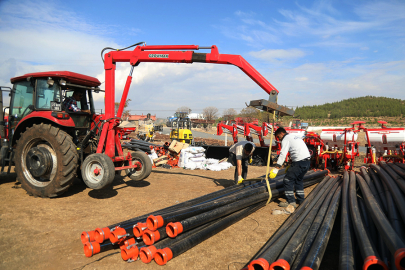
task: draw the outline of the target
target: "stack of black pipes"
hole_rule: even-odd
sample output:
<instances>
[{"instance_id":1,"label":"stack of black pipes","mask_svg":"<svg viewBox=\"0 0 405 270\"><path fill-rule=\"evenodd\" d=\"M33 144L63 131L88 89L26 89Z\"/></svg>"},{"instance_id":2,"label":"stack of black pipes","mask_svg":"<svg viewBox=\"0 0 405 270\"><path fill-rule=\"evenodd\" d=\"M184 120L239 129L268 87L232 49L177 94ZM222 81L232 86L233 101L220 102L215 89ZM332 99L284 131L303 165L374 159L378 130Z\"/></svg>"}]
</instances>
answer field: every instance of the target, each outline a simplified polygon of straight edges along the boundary
<instances>
[{"instance_id":1,"label":"stack of black pipes","mask_svg":"<svg viewBox=\"0 0 405 270\"><path fill-rule=\"evenodd\" d=\"M248 183L230 187L151 213L92 231L83 232L81 238L83 243L86 256L90 257L94 254L114 248L120 248L123 259L129 261L137 260L139 256L142 261L148 264L153 258L158 265L163 265L173 258L179 255L254 212L264 206L269 197L266 183L263 181L252 184ZM304 176L304 188L318 183L328 174L328 170L311 170ZM270 186L272 194L272 198L276 198L284 194L283 183L283 174L270 181Z\"/></svg>"},{"instance_id":2,"label":"stack of black pipes","mask_svg":"<svg viewBox=\"0 0 405 270\"><path fill-rule=\"evenodd\" d=\"M132 138L130 142L126 142L121 145L123 147L129 149L133 151L139 151L146 152L150 154L151 152L150 146L155 147L160 145L155 144L141 140L133 139Z\"/></svg>"},{"instance_id":3,"label":"stack of black pipes","mask_svg":"<svg viewBox=\"0 0 405 270\"><path fill-rule=\"evenodd\" d=\"M346 269L356 269L356 265L362 265L362 269L398 269L405 270L405 166L401 163L388 163L381 161L379 165L371 164L369 168L361 167L359 173L350 172L348 179L348 185L344 202L348 207L342 211L340 265ZM356 249L360 250L360 256L356 256Z\"/></svg>"},{"instance_id":4,"label":"stack of black pipes","mask_svg":"<svg viewBox=\"0 0 405 270\"><path fill-rule=\"evenodd\" d=\"M381 161L379 165L371 164L369 168L361 167L360 172L344 171L342 180L326 177L268 241L250 260L243 269L255 270L264 269L293 269L314 270L319 269L334 223L337 211L340 205L341 215L340 248L338 269L366 269L370 270L387 269L405 269L405 165L401 163L388 163Z\"/></svg>"}]
</instances>

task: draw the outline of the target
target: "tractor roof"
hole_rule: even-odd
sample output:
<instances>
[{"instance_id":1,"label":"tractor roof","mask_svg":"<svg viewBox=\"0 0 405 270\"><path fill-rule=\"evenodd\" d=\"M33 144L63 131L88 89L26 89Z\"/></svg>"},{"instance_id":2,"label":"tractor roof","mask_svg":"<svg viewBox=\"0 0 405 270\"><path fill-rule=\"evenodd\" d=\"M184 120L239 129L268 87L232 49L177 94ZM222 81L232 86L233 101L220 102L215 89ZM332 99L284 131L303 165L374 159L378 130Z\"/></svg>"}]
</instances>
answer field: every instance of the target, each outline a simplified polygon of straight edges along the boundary
<instances>
[{"instance_id":1,"label":"tractor roof","mask_svg":"<svg viewBox=\"0 0 405 270\"><path fill-rule=\"evenodd\" d=\"M81 74L68 71L46 71L48 72L43 72L29 73L21 76L15 77L10 79L11 83L14 83L19 81L24 80L28 77L43 77L62 78L73 84L77 84L90 87L96 87L100 85L100 81L96 78Z\"/></svg>"}]
</instances>

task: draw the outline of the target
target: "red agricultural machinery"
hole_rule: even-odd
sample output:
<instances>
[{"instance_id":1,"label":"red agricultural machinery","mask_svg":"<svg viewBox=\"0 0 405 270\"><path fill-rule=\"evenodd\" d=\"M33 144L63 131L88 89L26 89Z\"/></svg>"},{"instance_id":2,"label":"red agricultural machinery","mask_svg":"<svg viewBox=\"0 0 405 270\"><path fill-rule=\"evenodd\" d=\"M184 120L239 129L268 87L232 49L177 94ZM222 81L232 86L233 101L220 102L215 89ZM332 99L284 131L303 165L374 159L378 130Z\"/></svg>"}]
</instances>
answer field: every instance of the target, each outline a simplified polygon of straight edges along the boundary
<instances>
[{"instance_id":1,"label":"red agricultural machinery","mask_svg":"<svg viewBox=\"0 0 405 270\"><path fill-rule=\"evenodd\" d=\"M293 115L294 111L277 104L278 90L272 85L240 55L220 54L216 46L203 47L189 45L147 46L142 42L123 49L104 48L101 53L103 57L105 73L105 114L96 114L93 99L93 92L99 92L100 81L92 77L67 71L56 71L31 73L16 77L11 79L9 118L4 117L3 108L0 108L0 130L1 142L0 161L3 171L5 166L15 165L18 180L29 195L44 197L55 197L66 191L72 183L73 179L79 173L88 187L95 189L101 189L112 183L116 172L124 170L132 180L143 180L150 175L152 165L147 155L142 151L129 152L124 155L119 136L119 126L131 83L134 68L143 62L190 63L196 62L218 64L228 64L237 66L269 94L269 100L252 100L249 105L268 112L276 111L280 115ZM132 67L126 82L117 113L115 111L115 71L117 62L128 62ZM81 91L85 94L76 102L82 111L76 112L68 111L63 104L63 98L72 96L75 91ZM201 49L209 49L210 53L196 53ZM103 55L105 49L111 51ZM0 106L4 105L1 99ZM128 49L134 47L133 51Z\"/></svg>"}]
</instances>

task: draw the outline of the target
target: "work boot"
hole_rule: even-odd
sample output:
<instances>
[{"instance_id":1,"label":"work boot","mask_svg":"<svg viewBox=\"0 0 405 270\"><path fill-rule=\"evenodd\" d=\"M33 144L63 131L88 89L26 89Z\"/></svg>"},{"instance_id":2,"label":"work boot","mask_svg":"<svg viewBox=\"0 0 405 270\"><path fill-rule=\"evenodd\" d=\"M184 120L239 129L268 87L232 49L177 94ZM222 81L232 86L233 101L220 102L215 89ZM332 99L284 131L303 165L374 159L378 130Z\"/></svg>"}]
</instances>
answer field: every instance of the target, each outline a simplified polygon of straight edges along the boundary
<instances>
[{"instance_id":1,"label":"work boot","mask_svg":"<svg viewBox=\"0 0 405 270\"><path fill-rule=\"evenodd\" d=\"M298 206L295 202L290 203L286 202L280 202L279 205L279 207L288 207L286 206L291 205L295 208L299 207Z\"/></svg>"}]
</instances>

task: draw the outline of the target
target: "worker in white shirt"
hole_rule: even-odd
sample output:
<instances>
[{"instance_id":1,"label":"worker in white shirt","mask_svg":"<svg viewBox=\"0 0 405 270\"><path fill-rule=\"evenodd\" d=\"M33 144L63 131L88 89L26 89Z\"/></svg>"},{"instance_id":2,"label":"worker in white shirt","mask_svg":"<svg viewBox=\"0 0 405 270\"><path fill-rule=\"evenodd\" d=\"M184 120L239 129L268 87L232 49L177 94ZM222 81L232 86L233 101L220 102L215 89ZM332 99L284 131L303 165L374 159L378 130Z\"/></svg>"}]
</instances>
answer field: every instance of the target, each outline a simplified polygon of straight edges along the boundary
<instances>
[{"instance_id":1,"label":"worker in white shirt","mask_svg":"<svg viewBox=\"0 0 405 270\"><path fill-rule=\"evenodd\" d=\"M251 161L253 152L255 149L254 143L247 141L242 141L237 143L230 147L229 152L229 156L228 161L234 166L236 166L235 171L234 178L235 184L239 184L246 179L248 170L248 165Z\"/></svg>"},{"instance_id":2,"label":"worker in white shirt","mask_svg":"<svg viewBox=\"0 0 405 270\"><path fill-rule=\"evenodd\" d=\"M291 204L292 206L296 207L304 201L305 197L303 185L303 178L309 169L310 167L310 154L308 149L301 137L293 134L288 134L284 128L278 128L275 133L275 135L281 142L282 147L277 163L270 173L270 178L276 177L278 171L282 166L289 151L292 164L286 168L286 174L283 180L283 184L287 201L279 204L280 207L286 207ZM294 186L295 190L296 200L294 194Z\"/></svg>"}]
</instances>

